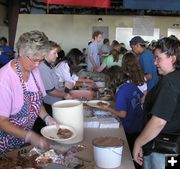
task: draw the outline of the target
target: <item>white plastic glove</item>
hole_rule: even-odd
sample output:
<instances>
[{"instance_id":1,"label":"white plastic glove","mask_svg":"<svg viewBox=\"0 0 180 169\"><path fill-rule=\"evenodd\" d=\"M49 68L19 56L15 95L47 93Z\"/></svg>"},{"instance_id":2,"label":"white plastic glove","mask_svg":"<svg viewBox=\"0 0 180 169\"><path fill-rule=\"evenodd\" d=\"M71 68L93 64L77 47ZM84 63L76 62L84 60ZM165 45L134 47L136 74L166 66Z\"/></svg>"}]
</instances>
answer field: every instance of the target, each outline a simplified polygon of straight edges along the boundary
<instances>
[{"instance_id":1,"label":"white plastic glove","mask_svg":"<svg viewBox=\"0 0 180 169\"><path fill-rule=\"evenodd\" d=\"M46 125L59 125L60 123L49 115L44 118L44 123L45 121Z\"/></svg>"},{"instance_id":2,"label":"white plastic glove","mask_svg":"<svg viewBox=\"0 0 180 169\"><path fill-rule=\"evenodd\" d=\"M41 149L48 149L50 148L50 144L48 142L45 138L30 130L31 131L28 131L26 135L25 140L26 143L30 143L32 145Z\"/></svg>"}]
</instances>

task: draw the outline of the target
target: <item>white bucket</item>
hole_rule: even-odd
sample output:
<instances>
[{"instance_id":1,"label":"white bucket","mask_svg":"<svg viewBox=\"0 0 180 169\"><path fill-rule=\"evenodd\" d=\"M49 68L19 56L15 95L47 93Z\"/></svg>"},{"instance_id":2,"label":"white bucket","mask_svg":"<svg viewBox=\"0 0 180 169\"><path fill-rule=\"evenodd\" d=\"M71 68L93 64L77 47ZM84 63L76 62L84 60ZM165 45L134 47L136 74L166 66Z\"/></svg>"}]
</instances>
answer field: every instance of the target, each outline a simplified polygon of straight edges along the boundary
<instances>
[{"instance_id":1,"label":"white bucket","mask_svg":"<svg viewBox=\"0 0 180 169\"><path fill-rule=\"evenodd\" d=\"M83 105L81 101L75 100L62 100L64 101L59 101L53 104L52 107L53 113L53 117L62 124L66 125L71 126L75 129L76 133L76 137L72 139L65 142L65 144L72 144L80 142L83 140Z\"/></svg>"},{"instance_id":2,"label":"white bucket","mask_svg":"<svg viewBox=\"0 0 180 169\"><path fill-rule=\"evenodd\" d=\"M115 168L120 166L121 164L122 155L123 147L123 140L119 139L115 137L101 137L93 140L93 144L94 160L97 167L104 168ZM110 141L108 140L116 140L116 143L111 145ZM104 140L106 141L103 141ZM106 144L107 143L109 144Z\"/></svg>"}]
</instances>

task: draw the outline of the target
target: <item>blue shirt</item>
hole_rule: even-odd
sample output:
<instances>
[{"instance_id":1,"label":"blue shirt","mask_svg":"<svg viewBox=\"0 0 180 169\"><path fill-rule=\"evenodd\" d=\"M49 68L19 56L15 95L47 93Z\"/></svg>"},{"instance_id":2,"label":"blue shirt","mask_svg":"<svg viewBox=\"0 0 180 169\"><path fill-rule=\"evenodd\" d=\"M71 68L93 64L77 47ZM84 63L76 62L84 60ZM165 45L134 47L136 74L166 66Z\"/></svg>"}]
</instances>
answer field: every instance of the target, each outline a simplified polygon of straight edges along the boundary
<instances>
[{"instance_id":1,"label":"blue shirt","mask_svg":"<svg viewBox=\"0 0 180 169\"><path fill-rule=\"evenodd\" d=\"M10 47L2 45L0 45L0 65L2 66L6 64L13 58L14 52Z\"/></svg>"},{"instance_id":2,"label":"blue shirt","mask_svg":"<svg viewBox=\"0 0 180 169\"><path fill-rule=\"evenodd\" d=\"M141 104L141 99L143 96L143 94L134 83L124 83L119 89L116 94L116 110L119 111L125 111L127 112L127 116L126 117L122 119L122 124L126 133L135 133L140 132L142 128L142 124L143 112Z\"/></svg>"},{"instance_id":3,"label":"blue shirt","mask_svg":"<svg viewBox=\"0 0 180 169\"><path fill-rule=\"evenodd\" d=\"M146 50L140 55L139 60L140 64L142 69L145 75L146 74L151 74L152 78L152 79L147 81L147 90L150 91L158 81L158 78L157 71L156 67L154 63L155 59L153 54L150 50Z\"/></svg>"},{"instance_id":4,"label":"blue shirt","mask_svg":"<svg viewBox=\"0 0 180 169\"><path fill-rule=\"evenodd\" d=\"M93 71L93 66L90 60L90 56L92 55L95 63L98 68L100 65L100 58L98 54L99 53L98 44L97 43L93 41L88 47L88 52L87 67L88 72L89 71Z\"/></svg>"}]
</instances>

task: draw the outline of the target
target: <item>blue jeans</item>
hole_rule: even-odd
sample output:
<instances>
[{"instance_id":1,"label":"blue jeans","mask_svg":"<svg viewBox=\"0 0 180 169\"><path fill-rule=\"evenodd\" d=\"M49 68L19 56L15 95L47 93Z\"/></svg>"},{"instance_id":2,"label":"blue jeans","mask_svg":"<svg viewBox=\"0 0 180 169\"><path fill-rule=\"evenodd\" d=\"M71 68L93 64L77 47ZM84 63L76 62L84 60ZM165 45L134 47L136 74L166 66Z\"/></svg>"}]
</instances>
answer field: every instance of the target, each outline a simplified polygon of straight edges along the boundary
<instances>
[{"instance_id":1,"label":"blue jeans","mask_svg":"<svg viewBox=\"0 0 180 169\"><path fill-rule=\"evenodd\" d=\"M151 155L145 156L144 155L143 168L144 169L165 169L165 154L163 154L152 152L154 153L149 154Z\"/></svg>"}]
</instances>

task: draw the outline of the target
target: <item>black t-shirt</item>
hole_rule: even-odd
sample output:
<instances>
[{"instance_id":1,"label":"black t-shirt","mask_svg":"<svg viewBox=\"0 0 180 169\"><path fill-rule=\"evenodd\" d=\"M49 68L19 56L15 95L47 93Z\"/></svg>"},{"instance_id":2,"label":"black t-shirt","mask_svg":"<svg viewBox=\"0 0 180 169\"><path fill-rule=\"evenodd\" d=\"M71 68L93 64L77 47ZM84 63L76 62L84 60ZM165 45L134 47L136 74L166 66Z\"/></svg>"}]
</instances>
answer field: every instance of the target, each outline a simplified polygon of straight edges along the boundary
<instances>
[{"instance_id":1,"label":"black t-shirt","mask_svg":"<svg viewBox=\"0 0 180 169\"><path fill-rule=\"evenodd\" d=\"M145 112L147 112L146 114L146 120L150 118L147 115L151 116L153 115L158 117L167 121L167 123L161 132L166 133L180 133L180 70L177 70L167 75L162 77L157 84L148 94L145 101L144 108Z\"/></svg>"}]
</instances>

